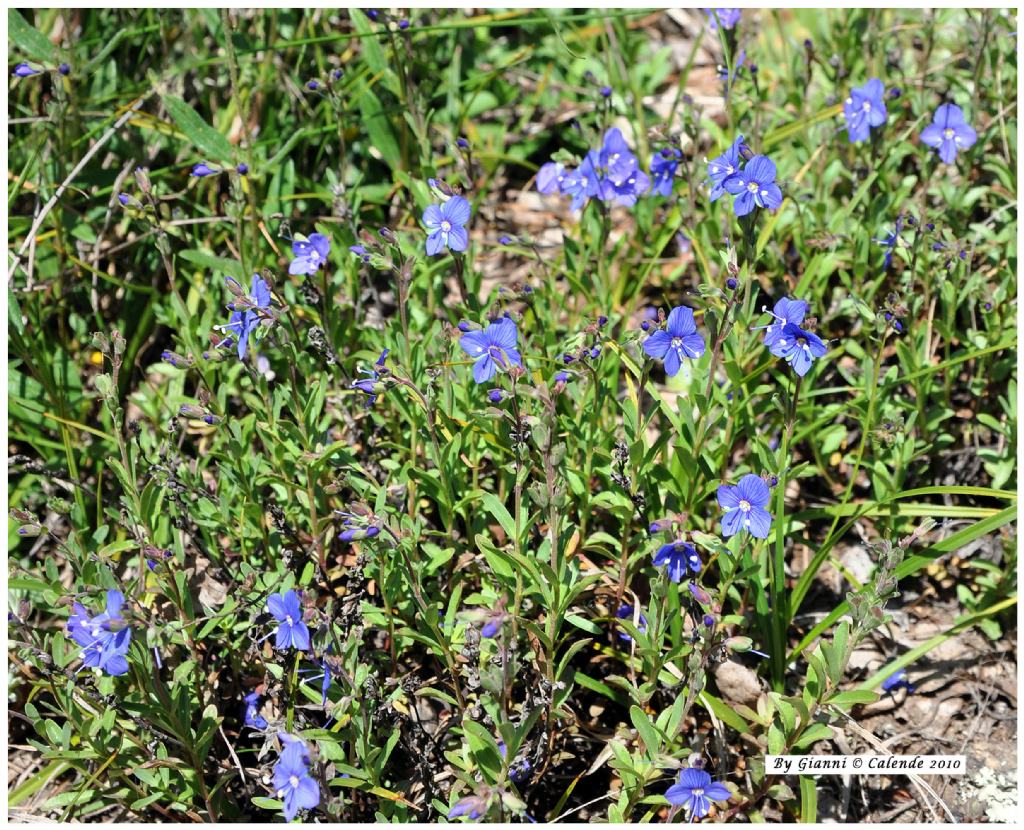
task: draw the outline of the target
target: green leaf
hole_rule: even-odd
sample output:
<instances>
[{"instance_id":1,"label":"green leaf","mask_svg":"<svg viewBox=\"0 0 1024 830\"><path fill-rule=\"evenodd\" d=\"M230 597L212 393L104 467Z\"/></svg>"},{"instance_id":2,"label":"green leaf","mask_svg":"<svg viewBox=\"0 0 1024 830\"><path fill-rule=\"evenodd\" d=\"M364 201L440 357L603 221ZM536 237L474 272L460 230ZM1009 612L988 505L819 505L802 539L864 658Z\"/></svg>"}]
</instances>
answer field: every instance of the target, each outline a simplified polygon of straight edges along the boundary
<instances>
[{"instance_id":1,"label":"green leaf","mask_svg":"<svg viewBox=\"0 0 1024 830\"><path fill-rule=\"evenodd\" d=\"M653 758L660 750L662 741L657 731L648 718L648 716L638 707L634 705L630 709L630 717L631 721L638 732L644 744L648 757Z\"/></svg>"},{"instance_id":2,"label":"green leaf","mask_svg":"<svg viewBox=\"0 0 1024 830\"><path fill-rule=\"evenodd\" d=\"M26 21L16 9L10 8L8 12L8 44L19 50L32 60L48 63L56 63L58 56L58 50L49 40L46 36Z\"/></svg>"},{"instance_id":3,"label":"green leaf","mask_svg":"<svg viewBox=\"0 0 1024 830\"><path fill-rule=\"evenodd\" d=\"M241 281L245 281L246 275L241 265L238 261L221 257L199 250L190 249L179 252L177 256L182 259L216 273L221 273ZM243 283L243 288L248 288L248 286Z\"/></svg>"},{"instance_id":4,"label":"green leaf","mask_svg":"<svg viewBox=\"0 0 1024 830\"><path fill-rule=\"evenodd\" d=\"M170 95L162 95L162 100L169 114L188 140L205 155L207 161L228 162L232 160L234 153L232 146L224 136L209 125L194 108L179 97Z\"/></svg>"}]
</instances>

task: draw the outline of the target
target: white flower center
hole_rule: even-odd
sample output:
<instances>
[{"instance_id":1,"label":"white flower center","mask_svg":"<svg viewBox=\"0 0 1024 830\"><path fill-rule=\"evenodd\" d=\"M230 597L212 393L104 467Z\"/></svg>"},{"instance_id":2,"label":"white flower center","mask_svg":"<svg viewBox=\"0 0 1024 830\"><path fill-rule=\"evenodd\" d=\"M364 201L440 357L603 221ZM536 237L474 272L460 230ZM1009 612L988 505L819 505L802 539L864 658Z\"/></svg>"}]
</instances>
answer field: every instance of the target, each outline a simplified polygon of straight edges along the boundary
<instances>
[{"instance_id":1,"label":"white flower center","mask_svg":"<svg viewBox=\"0 0 1024 830\"><path fill-rule=\"evenodd\" d=\"M299 778L293 774L289 779L289 782L292 788L297 788L299 784Z\"/></svg>"},{"instance_id":2,"label":"white flower center","mask_svg":"<svg viewBox=\"0 0 1024 830\"><path fill-rule=\"evenodd\" d=\"M739 508L743 511L748 513L751 509L751 504L746 500L744 499L739 501Z\"/></svg>"},{"instance_id":3,"label":"white flower center","mask_svg":"<svg viewBox=\"0 0 1024 830\"><path fill-rule=\"evenodd\" d=\"M948 128L944 130L943 134L946 139L950 139L954 138L955 133L953 129Z\"/></svg>"},{"instance_id":4,"label":"white flower center","mask_svg":"<svg viewBox=\"0 0 1024 830\"><path fill-rule=\"evenodd\" d=\"M443 220L440 225L441 230L446 233L451 231L452 227L451 223L447 220Z\"/></svg>"},{"instance_id":5,"label":"white flower center","mask_svg":"<svg viewBox=\"0 0 1024 830\"><path fill-rule=\"evenodd\" d=\"M286 620L287 624L291 625L295 624L292 616L290 615L286 615Z\"/></svg>"},{"instance_id":6,"label":"white flower center","mask_svg":"<svg viewBox=\"0 0 1024 830\"><path fill-rule=\"evenodd\" d=\"M682 344L682 339L679 337L674 337L671 341L671 346L676 349L680 348Z\"/></svg>"},{"instance_id":7,"label":"white flower center","mask_svg":"<svg viewBox=\"0 0 1024 830\"><path fill-rule=\"evenodd\" d=\"M752 181L747 184L747 190L752 193L757 193L760 187L757 182Z\"/></svg>"},{"instance_id":8,"label":"white flower center","mask_svg":"<svg viewBox=\"0 0 1024 830\"><path fill-rule=\"evenodd\" d=\"M704 789L702 788L695 788L691 791L694 796L702 796L704 793Z\"/></svg>"},{"instance_id":9,"label":"white flower center","mask_svg":"<svg viewBox=\"0 0 1024 830\"><path fill-rule=\"evenodd\" d=\"M863 110L868 113L871 109L871 104L869 101L865 101L863 105Z\"/></svg>"}]
</instances>

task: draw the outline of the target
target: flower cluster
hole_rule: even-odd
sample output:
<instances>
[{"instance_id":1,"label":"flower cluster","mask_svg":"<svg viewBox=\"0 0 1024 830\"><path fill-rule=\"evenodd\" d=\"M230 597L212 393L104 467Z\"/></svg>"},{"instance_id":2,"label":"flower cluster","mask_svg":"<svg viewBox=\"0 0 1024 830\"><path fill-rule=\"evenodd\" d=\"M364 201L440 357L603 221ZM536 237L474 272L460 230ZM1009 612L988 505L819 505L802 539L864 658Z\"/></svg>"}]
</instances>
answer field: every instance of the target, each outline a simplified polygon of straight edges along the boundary
<instances>
[{"instance_id":1,"label":"flower cluster","mask_svg":"<svg viewBox=\"0 0 1024 830\"><path fill-rule=\"evenodd\" d=\"M615 127L606 130L601 148L590 150L575 171L568 168L560 162L549 162L542 166L537 175L537 190L546 195L558 193L572 198L571 209L581 211L592 198L627 207L635 205L638 198L649 190L651 181L647 174L641 169L637 158L631 150L619 128Z\"/></svg>"},{"instance_id":2,"label":"flower cluster","mask_svg":"<svg viewBox=\"0 0 1024 830\"><path fill-rule=\"evenodd\" d=\"M267 282L258 274L253 274L250 292L246 294L240 284L231 277L227 277L227 286L235 297L227 308L233 312L228 323L218 327L219 331L229 332L231 336L219 345L225 348L230 347L233 343L237 343L237 351L239 359L244 359L247 352L250 337L264 319L269 319L267 315L271 307L271 294Z\"/></svg>"}]
</instances>

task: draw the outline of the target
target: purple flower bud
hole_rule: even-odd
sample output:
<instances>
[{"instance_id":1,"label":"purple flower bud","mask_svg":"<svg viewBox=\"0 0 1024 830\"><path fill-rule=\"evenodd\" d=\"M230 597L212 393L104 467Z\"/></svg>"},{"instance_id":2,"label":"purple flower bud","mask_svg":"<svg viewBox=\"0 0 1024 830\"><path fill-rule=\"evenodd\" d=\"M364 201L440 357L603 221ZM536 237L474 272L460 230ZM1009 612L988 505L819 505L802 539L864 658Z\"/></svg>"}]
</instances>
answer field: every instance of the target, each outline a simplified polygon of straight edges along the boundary
<instances>
[{"instance_id":1,"label":"purple flower bud","mask_svg":"<svg viewBox=\"0 0 1024 830\"><path fill-rule=\"evenodd\" d=\"M601 346L594 346L590 351L589 355L591 359L597 359L601 352Z\"/></svg>"},{"instance_id":2,"label":"purple flower bud","mask_svg":"<svg viewBox=\"0 0 1024 830\"><path fill-rule=\"evenodd\" d=\"M528 285L526 285L523 289L523 293L528 294L532 294L534 290L532 286Z\"/></svg>"},{"instance_id":3,"label":"purple flower bud","mask_svg":"<svg viewBox=\"0 0 1024 830\"><path fill-rule=\"evenodd\" d=\"M714 618L710 614L706 614L703 618L703 622L706 627L711 628L714 626Z\"/></svg>"},{"instance_id":4,"label":"purple flower bud","mask_svg":"<svg viewBox=\"0 0 1024 830\"><path fill-rule=\"evenodd\" d=\"M564 371L560 371L554 376L554 380L556 384L564 384L569 381L571 376L568 372Z\"/></svg>"},{"instance_id":5,"label":"purple flower bud","mask_svg":"<svg viewBox=\"0 0 1024 830\"><path fill-rule=\"evenodd\" d=\"M563 362L566 364L571 364L575 359L573 355L567 353L563 355Z\"/></svg>"},{"instance_id":6,"label":"purple flower bud","mask_svg":"<svg viewBox=\"0 0 1024 830\"><path fill-rule=\"evenodd\" d=\"M334 70L331 74L333 80L337 81L343 78L344 74L342 69L339 68Z\"/></svg>"},{"instance_id":7,"label":"purple flower bud","mask_svg":"<svg viewBox=\"0 0 1024 830\"><path fill-rule=\"evenodd\" d=\"M992 311L993 305L991 302L987 302L985 303L984 304L984 310L988 312Z\"/></svg>"},{"instance_id":8,"label":"purple flower bud","mask_svg":"<svg viewBox=\"0 0 1024 830\"><path fill-rule=\"evenodd\" d=\"M689 591L696 601L703 605L710 605L712 600L710 594L701 586L692 581L688 583Z\"/></svg>"},{"instance_id":9,"label":"purple flower bud","mask_svg":"<svg viewBox=\"0 0 1024 830\"><path fill-rule=\"evenodd\" d=\"M911 215L907 215L905 221L907 225L913 227L916 223L916 218Z\"/></svg>"},{"instance_id":10,"label":"purple flower bud","mask_svg":"<svg viewBox=\"0 0 1024 830\"><path fill-rule=\"evenodd\" d=\"M397 241L397 239L393 231L386 227L379 228L379 235L387 241L393 243Z\"/></svg>"},{"instance_id":11,"label":"purple flower bud","mask_svg":"<svg viewBox=\"0 0 1024 830\"><path fill-rule=\"evenodd\" d=\"M406 19L400 20L398 25L401 30L405 30L409 28L410 22Z\"/></svg>"},{"instance_id":12,"label":"purple flower bud","mask_svg":"<svg viewBox=\"0 0 1024 830\"><path fill-rule=\"evenodd\" d=\"M893 99L897 99L901 96L902 92L899 87L893 87L889 92L889 96Z\"/></svg>"},{"instance_id":13,"label":"purple flower bud","mask_svg":"<svg viewBox=\"0 0 1024 830\"><path fill-rule=\"evenodd\" d=\"M778 477L774 475L772 475L769 480L769 486L774 487L778 485Z\"/></svg>"},{"instance_id":14,"label":"purple flower bud","mask_svg":"<svg viewBox=\"0 0 1024 830\"><path fill-rule=\"evenodd\" d=\"M650 329L651 325L650 321L646 320L645 320L641 322L641 329L646 332Z\"/></svg>"},{"instance_id":15,"label":"purple flower bud","mask_svg":"<svg viewBox=\"0 0 1024 830\"><path fill-rule=\"evenodd\" d=\"M932 246L932 250L934 251L938 251L943 249L944 247L943 243L939 242L935 242Z\"/></svg>"},{"instance_id":16,"label":"purple flower bud","mask_svg":"<svg viewBox=\"0 0 1024 830\"><path fill-rule=\"evenodd\" d=\"M599 327L604 327L608 322L609 318L604 315L600 315L597 322Z\"/></svg>"},{"instance_id":17,"label":"purple flower bud","mask_svg":"<svg viewBox=\"0 0 1024 830\"><path fill-rule=\"evenodd\" d=\"M735 290L738 285L738 281L734 278L731 277L726 280L726 285L729 290Z\"/></svg>"},{"instance_id":18,"label":"purple flower bud","mask_svg":"<svg viewBox=\"0 0 1024 830\"><path fill-rule=\"evenodd\" d=\"M18 77L28 77L33 75L40 74L41 70L34 69L27 63L18 63L13 70L13 74Z\"/></svg>"},{"instance_id":19,"label":"purple flower bud","mask_svg":"<svg viewBox=\"0 0 1024 830\"><path fill-rule=\"evenodd\" d=\"M58 71L61 75L66 76L70 75L71 68L69 64L65 62L66 63L61 63L58 67Z\"/></svg>"},{"instance_id":20,"label":"purple flower bud","mask_svg":"<svg viewBox=\"0 0 1024 830\"><path fill-rule=\"evenodd\" d=\"M349 251L361 257L366 255L366 250L364 246L360 245L354 245L349 247Z\"/></svg>"},{"instance_id":21,"label":"purple flower bud","mask_svg":"<svg viewBox=\"0 0 1024 830\"><path fill-rule=\"evenodd\" d=\"M489 619L482 628L480 634L484 638L492 638L500 631L500 623L493 619Z\"/></svg>"},{"instance_id":22,"label":"purple flower bud","mask_svg":"<svg viewBox=\"0 0 1024 830\"><path fill-rule=\"evenodd\" d=\"M124 193L119 193L117 198L121 205L127 207L130 202L130 197Z\"/></svg>"},{"instance_id":23,"label":"purple flower bud","mask_svg":"<svg viewBox=\"0 0 1024 830\"><path fill-rule=\"evenodd\" d=\"M901 321L897 319L893 323L894 330L898 332L903 332L904 327Z\"/></svg>"},{"instance_id":24,"label":"purple flower bud","mask_svg":"<svg viewBox=\"0 0 1024 830\"><path fill-rule=\"evenodd\" d=\"M212 414L208 414L203 417L203 421L209 425L216 425L220 422L220 418L217 416Z\"/></svg>"},{"instance_id":25,"label":"purple flower bud","mask_svg":"<svg viewBox=\"0 0 1024 830\"><path fill-rule=\"evenodd\" d=\"M462 149L469 149L470 145L467 139L463 137L459 137L456 141L457 146Z\"/></svg>"},{"instance_id":26,"label":"purple flower bud","mask_svg":"<svg viewBox=\"0 0 1024 830\"><path fill-rule=\"evenodd\" d=\"M504 390L497 388L494 389L491 389L488 393L488 397L491 402L496 404L501 402L505 395Z\"/></svg>"},{"instance_id":27,"label":"purple flower bud","mask_svg":"<svg viewBox=\"0 0 1024 830\"><path fill-rule=\"evenodd\" d=\"M190 175L196 177L203 177L217 173L217 170L209 166L204 162L200 162L193 166L192 170Z\"/></svg>"},{"instance_id":28,"label":"purple flower bud","mask_svg":"<svg viewBox=\"0 0 1024 830\"><path fill-rule=\"evenodd\" d=\"M374 9L368 9L366 13L370 20L377 21L379 14L378 10Z\"/></svg>"},{"instance_id":29,"label":"purple flower bud","mask_svg":"<svg viewBox=\"0 0 1024 830\"><path fill-rule=\"evenodd\" d=\"M244 176L249 172L249 166L245 163L240 163L236 169L238 174Z\"/></svg>"},{"instance_id":30,"label":"purple flower bud","mask_svg":"<svg viewBox=\"0 0 1024 830\"><path fill-rule=\"evenodd\" d=\"M886 321L891 321L893 318L892 312L886 311L884 315Z\"/></svg>"},{"instance_id":31,"label":"purple flower bud","mask_svg":"<svg viewBox=\"0 0 1024 830\"><path fill-rule=\"evenodd\" d=\"M507 245L511 244L513 240L510 236L504 235L499 238L499 244L507 246Z\"/></svg>"},{"instance_id":32,"label":"purple flower bud","mask_svg":"<svg viewBox=\"0 0 1024 830\"><path fill-rule=\"evenodd\" d=\"M925 226L927 230L931 232L935 230L935 224L930 222L925 224Z\"/></svg>"},{"instance_id":33,"label":"purple flower bud","mask_svg":"<svg viewBox=\"0 0 1024 830\"><path fill-rule=\"evenodd\" d=\"M958 255L961 260L966 260L967 256L967 252L965 250L961 250Z\"/></svg>"},{"instance_id":34,"label":"purple flower bud","mask_svg":"<svg viewBox=\"0 0 1024 830\"><path fill-rule=\"evenodd\" d=\"M315 80L311 80L307 82L307 88L311 91L315 91L319 89L319 82Z\"/></svg>"},{"instance_id":35,"label":"purple flower bud","mask_svg":"<svg viewBox=\"0 0 1024 830\"><path fill-rule=\"evenodd\" d=\"M472 325L467 321L463 320L458 323L458 327L461 332L466 333L472 330Z\"/></svg>"},{"instance_id":36,"label":"purple flower bud","mask_svg":"<svg viewBox=\"0 0 1024 830\"><path fill-rule=\"evenodd\" d=\"M605 98L609 98L612 94L612 88L609 86L603 86L600 91L600 94Z\"/></svg>"},{"instance_id":37,"label":"purple flower bud","mask_svg":"<svg viewBox=\"0 0 1024 830\"><path fill-rule=\"evenodd\" d=\"M656 520L650 523L649 528L649 533L654 534L667 531L671 529L675 521L670 517L660 519Z\"/></svg>"}]
</instances>

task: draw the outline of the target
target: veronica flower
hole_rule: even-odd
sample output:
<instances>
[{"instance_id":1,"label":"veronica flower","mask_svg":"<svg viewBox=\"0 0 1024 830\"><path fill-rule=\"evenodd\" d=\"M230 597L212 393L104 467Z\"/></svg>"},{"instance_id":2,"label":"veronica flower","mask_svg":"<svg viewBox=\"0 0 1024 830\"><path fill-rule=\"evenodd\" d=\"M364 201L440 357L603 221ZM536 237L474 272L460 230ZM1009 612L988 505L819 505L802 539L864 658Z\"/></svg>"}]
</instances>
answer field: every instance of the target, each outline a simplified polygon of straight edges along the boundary
<instances>
[{"instance_id":1,"label":"veronica flower","mask_svg":"<svg viewBox=\"0 0 1024 830\"><path fill-rule=\"evenodd\" d=\"M499 368L506 370L513 365L522 367L522 359L517 347L518 332L515 322L508 318L503 318L489 324L486 329L466 333L459 340L460 345L464 351L474 359L473 376L477 383L485 383L491 380Z\"/></svg>"},{"instance_id":2,"label":"veronica flower","mask_svg":"<svg viewBox=\"0 0 1024 830\"><path fill-rule=\"evenodd\" d=\"M774 210L781 206L783 197L780 189L776 183L776 165L764 155L757 155L750 159L742 170L732 175L723 182L724 189L735 196L734 212L737 217L746 215L753 211L755 206Z\"/></svg>"},{"instance_id":3,"label":"veronica flower","mask_svg":"<svg viewBox=\"0 0 1024 830\"><path fill-rule=\"evenodd\" d=\"M278 798L284 801L284 818L289 822L295 817L300 809L310 809L316 807L320 801L319 787L309 773L309 760L308 751L303 741L289 736L290 740L284 746L273 771L273 785Z\"/></svg>"},{"instance_id":4,"label":"veronica flower","mask_svg":"<svg viewBox=\"0 0 1024 830\"><path fill-rule=\"evenodd\" d=\"M201 162L194 165L191 171L190 175L194 177L203 177L216 174L220 171L211 167L204 162Z\"/></svg>"},{"instance_id":5,"label":"veronica flower","mask_svg":"<svg viewBox=\"0 0 1024 830\"><path fill-rule=\"evenodd\" d=\"M33 68L27 63L23 62L16 65L13 71L13 74L18 77L27 77L41 73L41 70Z\"/></svg>"},{"instance_id":6,"label":"veronica flower","mask_svg":"<svg viewBox=\"0 0 1024 830\"><path fill-rule=\"evenodd\" d=\"M282 649L294 647L304 652L310 648L309 630L302 620L303 614L298 596L293 589L279 594L270 595L267 602L267 609L279 623L276 632L276 647Z\"/></svg>"},{"instance_id":7,"label":"veronica flower","mask_svg":"<svg viewBox=\"0 0 1024 830\"><path fill-rule=\"evenodd\" d=\"M319 233L314 233L308 239L300 238L293 240L292 250L295 257L289 265L289 275L314 275L327 261L327 257L331 249L329 237Z\"/></svg>"},{"instance_id":8,"label":"veronica flower","mask_svg":"<svg viewBox=\"0 0 1024 830\"><path fill-rule=\"evenodd\" d=\"M954 164L958 151L971 147L977 139L977 132L965 121L962 109L953 103L939 106L933 117L933 123L924 128L921 134L921 139L923 143L938 150L940 159L947 164Z\"/></svg>"},{"instance_id":9,"label":"veronica flower","mask_svg":"<svg viewBox=\"0 0 1024 830\"><path fill-rule=\"evenodd\" d=\"M610 177L602 179L600 187L600 198L604 201L612 201L624 207L630 207L636 204L638 197L647 191L650 186L650 178L641 170L637 168L619 183Z\"/></svg>"},{"instance_id":10,"label":"veronica flower","mask_svg":"<svg viewBox=\"0 0 1024 830\"><path fill-rule=\"evenodd\" d=\"M222 331L229 331L237 343L237 352L240 359L244 359L247 351L250 336L261 320L259 311L264 311L270 308L271 300L269 286L258 274L254 274L252 280L250 294L246 297L243 290L237 281L230 277L226 279L235 286L235 294L244 297L243 301L237 305L249 306L233 312L228 324L217 327Z\"/></svg>"},{"instance_id":11,"label":"veronica flower","mask_svg":"<svg viewBox=\"0 0 1024 830\"><path fill-rule=\"evenodd\" d=\"M728 801L732 794L726 786L719 782L714 782L707 772L694 768L687 768L680 772L677 782L665 792L665 797L672 805L684 808L689 814L690 821L704 818L710 812L711 801L722 802Z\"/></svg>"},{"instance_id":12,"label":"veronica flower","mask_svg":"<svg viewBox=\"0 0 1024 830\"><path fill-rule=\"evenodd\" d=\"M827 346L818 336L811 332L805 330L793 323L787 323L783 328L780 336L770 348L771 354L785 359L799 376L803 377L810 369L815 359L822 357L827 353Z\"/></svg>"},{"instance_id":13,"label":"veronica flower","mask_svg":"<svg viewBox=\"0 0 1024 830\"><path fill-rule=\"evenodd\" d=\"M663 360L667 376L673 376L678 373L684 357L693 360L698 358L705 352L705 343L697 331L692 309L684 306L677 306L670 312L665 329L654 332L643 342L643 350L650 357Z\"/></svg>"},{"instance_id":14,"label":"veronica flower","mask_svg":"<svg viewBox=\"0 0 1024 830\"><path fill-rule=\"evenodd\" d=\"M489 807L489 796L479 795L474 794L465 797L456 802L449 811L448 818L451 819L461 816L466 816L472 820L476 820L485 814Z\"/></svg>"},{"instance_id":15,"label":"veronica flower","mask_svg":"<svg viewBox=\"0 0 1024 830\"><path fill-rule=\"evenodd\" d=\"M763 539L767 538L771 526L772 518L767 509L770 499L770 488L759 476L752 474L745 474L737 486L727 485L720 485L717 492L718 503L725 511L722 521L723 536L730 537L744 529L756 538Z\"/></svg>"},{"instance_id":16,"label":"veronica flower","mask_svg":"<svg viewBox=\"0 0 1024 830\"><path fill-rule=\"evenodd\" d=\"M572 196L571 209L575 210L582 209L590 199L598 196L600 192L600 177L598 170L600 163L598 151L590 150L578 169L566 175L562 183L562 192L567 195Z\"/></svg>"},{"instance_id":17,"label":"veronica flower","mask_svg":"<svg viewBox=\"0 0 1024 830\"><path fill-rule=\"evenodd\" d=\"M682 156L681 149L673 147L666 147L654 156L651 161L650 174L652 182L652 193L666 197L671 196L674 176Z\"/></svg>"},{"instance_id":18,"label":"veronica flower","mask_svg":"<svg viewBox=\"0 0 1024 830\"><path fill-rule=\"evenodd\" d=\"M550 195L561 192L562 188L562 184L568 173L563 163L549 162L543 165L538 172L536 178L536 185L539 192L545 195Z\"/></svg>"},{"instance_id":19,"label":"veronica flower","mask_svg":"<svg viewBox=\"0 0 1024 830\"><path fill-rule=\"evenodd\" d=\"M852 89L850 95L845 101L843 113L851 143L866 141L869 137L870 129L885 124L887 120L887 113L885 103L885 89L883 84L878 78L872 78L862 87Z\"/></svg>"},{"instance_id":20,"label":"veronica flower","mask_svg":"<svg viewBox=\"0 0 1024 830\"><path fill-rule=\"evenodd\" d=\"M685 578L688 568L696 574L700 573L702 563L699 555L692 544L680 540L662 546L657 552L654 557L653 563L655 567L667 566L666 572L672 582L679 583Z\"/></svg>"},{"instance_id":21,"label":"veronica flower","mask_svg":"<svg viewBox=\"0 0 1024 830\"><path fill-rule=\"evenodd\" d=\"M640 613L636 615L634 605L621 605L616 613L616 618L620 620L624 620L632 622L637 619L636 627L641 633L646 633L647 625L647 620L644 614ZM632 642L633 638L625 631L619 631L619 638L627 642Z\"/></svg>"},{"instance_id":22,"label":"veronica flower","mask_svg":"<svg viewBox=\"0 0 1024 830\"><path fill-rule=\"evenodd\" d=\"M765 327L764 345L770 348L774 346L782 336L783 330L787 324L792 323L798 325L803 321L809 307L805 301L797 299L791 299L783 297L777 301L772 311L768 311L767 307L762 307L762 312L769 313L775 319Z\"/></svg>"},{"instance_id":23,"label":"veronica flower","mask_svg":"<svg viewBox=\"0 0 1024 830\"><path fill-rule=\"evenodd\" d=\"M903 688L907 689L908 694L913 692L915 688L909 681L905 669L901 668L881 682L882 689L887 692L893 692Z\"/></svg>"},{"instance_id":24,"label":"veronica flower","mask_svg":"<svg viewBox=\"0 0 1024 830\"><path fill-rule=\"evenodd\" d=\"M622 182L631 176L638 166L638 162L619 129L613 127L605 132L602 146L598 155L598 167L602 169L608 178L616 182Z\"/></svg>"},{"instance_id":25,"label":"veronica flower","mask_svg":"<svg viewBox=\"0 0 1024 830\"><path fill-rule=\"evenodd\" d=\"M260 704L260 697L258 693L254 691L244 697L245 707L244 724L256 729L263 730L268 727L268 723L259 712Z\"/></svg>"},{"instance_id":26,"label":"veronica flower","mask_svg":"<svg viewBox=\"0 0 1024 830\"><path fill-rule=\"evenodd\" d=\"M701 10L708 16L710 31L716 31L719 23L724 30L731 30L740 21L742 9L738 8L717 8L715 9L705 8ZM716 13L717 15L717 24L716 21Z\"/></svg>"},{"instance_id":27,"label":"veronica flower","mask_svg":"<svg viewBox=\"0 0 1024 830\"><path fill-rule=\"evenodd\" d=\"M903 228L904 218L902 214L898 214L895 223L895 227L894 231L887 233L884 238L872 240L879 243L885 247L885 251L883 265L883 269L887 270L891 265L894 250L898 245L900 241L900 235Z\"/></svg>"},{"instance_id":28,"label":"veronica flower","mask_svg":"<svg viewBox=\"0 0 1024 830\"><path fill-rule=\"evenodd\" d=\"M366 403L367 408L372 406L385 387L379 378L385 371L385 362L389 353L389 349L383 349L380 356L374 365L375 369L359 370L369 376L352 382L351 388L359 390L368 396Z\"/></svg>"},{"instance_id":29,"label":"veronica flower","mask_svg":"<svg viewBox=\"0 0 1024 830\"><path fill-rule=\"evenodd\" d=\"M429 232L426 244L426 253L431 256L441 253L446 247L455 252L465 251L468 246L468 233L464 227L471 217L471 207L469 202L461 196L453 196L439 205L429 205L423 213L422 220Z\"/></svg>"},{"instance_id":30,"label":"veronica flower","mask_svg":"<svg viewBox=\"0 0 1024 830\"><path fill-rule=\"evenodd\" d=\"M125 657L130 646L131 630L121 614L125 598L119 590L107 590L105 611L91 618L86 608L76 601L73 605L73 612L67 621L67 635L82 647L81 658L85 667L97 667L113 676L124 675L129 669Z\"/></svg>"},{"instance_id":31,"label":"veronica flower","mask_svg":"<svg viewBox=\"0 0 1024 830\"><path fill-rule=\"evenodd\" d=\"M720 156L708 162L708 172L712 186L710 194L710 201L715 201L727 192L724 187L724 182L739 171L741 167L741 154L746 148L742 135L739 135L728 149Z\"/></svg>"}]
</instances>

